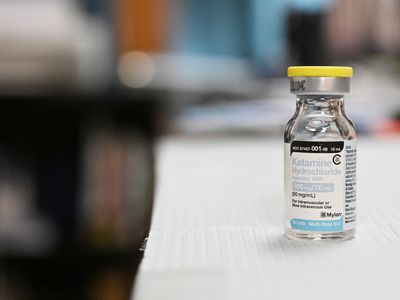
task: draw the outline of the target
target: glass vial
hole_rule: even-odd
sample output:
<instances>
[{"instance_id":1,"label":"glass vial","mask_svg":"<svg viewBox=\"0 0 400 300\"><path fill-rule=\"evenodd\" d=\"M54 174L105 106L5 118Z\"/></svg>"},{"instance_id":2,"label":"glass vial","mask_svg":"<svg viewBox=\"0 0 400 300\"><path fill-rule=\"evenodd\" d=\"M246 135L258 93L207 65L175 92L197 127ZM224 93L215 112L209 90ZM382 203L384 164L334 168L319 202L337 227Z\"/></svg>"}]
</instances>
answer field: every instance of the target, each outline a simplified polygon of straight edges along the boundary
<instances>
[{"instance_id":1,"label":"glass vial","mask_svg":"<svg viewBox=\"0 0 400 300\"><path fill-rule=\"evenodd\" d=\"M353 71L351 67L302 67L289 67L288 72L290 79L290 91L297 96L295 114L287 123L284 136L285 158L285 231L288 238L296 240L340 240L352 238L355 234L356 214L356 133L353 125L346 115L344 109L344 100L343 95L350 91L350 81Z\"/></svg>"}]
</instances>

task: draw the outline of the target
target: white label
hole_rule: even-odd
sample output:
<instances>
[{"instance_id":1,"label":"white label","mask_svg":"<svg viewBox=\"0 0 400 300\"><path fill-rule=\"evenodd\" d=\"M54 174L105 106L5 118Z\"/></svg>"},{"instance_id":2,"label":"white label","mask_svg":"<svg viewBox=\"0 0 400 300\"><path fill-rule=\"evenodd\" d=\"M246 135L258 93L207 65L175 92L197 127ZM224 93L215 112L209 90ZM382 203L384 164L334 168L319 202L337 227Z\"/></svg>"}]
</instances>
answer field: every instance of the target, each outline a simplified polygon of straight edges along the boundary
<instances>
[{"instance_id":1,"label":"white label","mask_svg":"<svg viewBox=\"0 0 400 300\"><path fill-rule=\"evenodd\" d=\"M330 142L310 141L294 141L290 143L285 143L285 189L286 211L286 226L292 229L306 231L331 232L341 232L354 228L356 219L356 141L334 141Z\"/></svg>"}]
</instances>

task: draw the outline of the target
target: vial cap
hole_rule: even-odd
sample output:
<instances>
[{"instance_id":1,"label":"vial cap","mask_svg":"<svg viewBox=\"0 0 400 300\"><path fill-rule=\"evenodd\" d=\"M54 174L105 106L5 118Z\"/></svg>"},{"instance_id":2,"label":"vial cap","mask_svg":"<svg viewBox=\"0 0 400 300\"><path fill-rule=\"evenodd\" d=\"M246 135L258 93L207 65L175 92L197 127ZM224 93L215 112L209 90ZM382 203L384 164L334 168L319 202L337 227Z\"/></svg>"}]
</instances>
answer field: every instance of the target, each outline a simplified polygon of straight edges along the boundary
<instances>
[{"instance_id":1,"label":"vial cap","mask_svg":"<svg viewBox=\"0 0 400 300\"><path fill-rule=\"evenodd\" d=\"M350 90L350 78L353 74L353 70L351 67L337 66L293 66L288 68L288 75L290 78L290 92L297 95L342 95L348 93Z\"/></svg>"},{"instance_id":2,"label":"vial cap","mask_svg":"<svg viewBox=\"0 0 400 300\"><path fill-rule=\"evenodd\" d=\"M353 76L353 71L352 67L344 66L292 66L288 68L288 77L347 77L349 78Z\"/></svg>"}]
</instances>

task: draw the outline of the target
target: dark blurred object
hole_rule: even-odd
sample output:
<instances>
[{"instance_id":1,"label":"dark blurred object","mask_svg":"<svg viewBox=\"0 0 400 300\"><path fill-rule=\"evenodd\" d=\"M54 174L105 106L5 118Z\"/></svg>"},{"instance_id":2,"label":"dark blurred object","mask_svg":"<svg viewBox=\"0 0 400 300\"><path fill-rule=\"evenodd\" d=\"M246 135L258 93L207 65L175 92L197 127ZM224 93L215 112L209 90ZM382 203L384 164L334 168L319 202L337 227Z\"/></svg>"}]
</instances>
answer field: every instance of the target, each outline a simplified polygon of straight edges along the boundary
<instances>
[{"instance_id":1,"label":"dark blurred object","mask_svg":"<svg viewBox=\"0 0 400 300\"><path fill-rule=\"evenodd\" d=\"M0 232L0 264L6 272L8 282L20 282L29 296L21 299L91 299L89 285L97 285L95 278L108 278L108 269L113 274L117 273L131 284L122 284L129 291L115 293L129 293L135 271L140 259L140 248L149 230L153 193L153 165L152 142L154 134L153 114L156 106L151 96L132 101L132 96L114 90L112 94L94 99L82 97L51 99L3 98L0 111L1 141L3 166L7 163L9 167L3 170L0 180L2 187L1 203L6 206L20 202L19 207L7 210L23 217L19 222L19 228L30 220L31 225L25 224L30 230L24 239L20 232L3 226ZM7 183L13 190L14 199L6 203L5 192ZM10 239L12 233L16 238Z\"/></svg>"},{"instance_id":2,"label":"dark blurred object","mask_svg":"<svg viewBox=\"0 0 400 300\"><path fill-rule=\"evenodd\" d=\"M324 29L325 15L321 13L307 13L294 11L289 15L288 26L288 34L290 54L291 58L299 65L324 65L328 64L326 48L325 49Z\"/></svg>"}]
</instances>

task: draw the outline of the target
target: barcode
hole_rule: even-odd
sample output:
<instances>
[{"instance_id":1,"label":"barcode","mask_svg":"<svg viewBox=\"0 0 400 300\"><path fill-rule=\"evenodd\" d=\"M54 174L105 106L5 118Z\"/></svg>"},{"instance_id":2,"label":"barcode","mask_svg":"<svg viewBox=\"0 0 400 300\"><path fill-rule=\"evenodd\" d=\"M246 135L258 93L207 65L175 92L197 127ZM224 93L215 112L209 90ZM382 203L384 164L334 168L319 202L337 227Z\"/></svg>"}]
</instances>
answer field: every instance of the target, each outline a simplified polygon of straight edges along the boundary
<instances>
[{"instance_id":1,"label":"barcode","mask_svg":"<svg viewBox=\"0 0 400 300\"><path fill-rule=\"evenodd\" d=\"M321 218L326 218L326 212L321 212L320 215Z\"/></svg>"}]
</instances>

